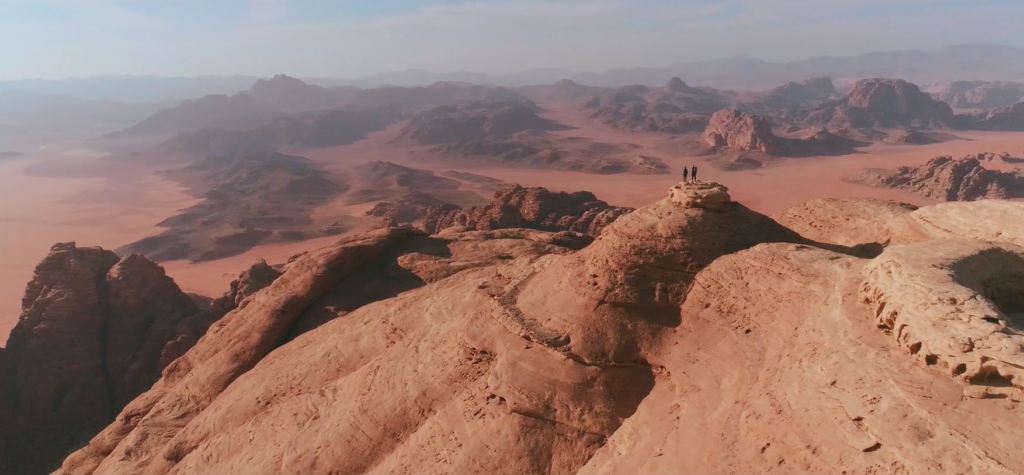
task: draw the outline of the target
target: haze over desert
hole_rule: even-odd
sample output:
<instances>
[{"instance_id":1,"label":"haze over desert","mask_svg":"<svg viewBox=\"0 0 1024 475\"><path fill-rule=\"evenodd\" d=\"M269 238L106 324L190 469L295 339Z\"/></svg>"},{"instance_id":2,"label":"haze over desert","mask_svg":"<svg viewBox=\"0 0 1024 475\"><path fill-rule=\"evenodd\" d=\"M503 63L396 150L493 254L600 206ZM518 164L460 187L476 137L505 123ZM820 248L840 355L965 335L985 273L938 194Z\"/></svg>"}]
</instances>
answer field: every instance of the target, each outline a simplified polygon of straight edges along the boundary
<instances>
[{"instance_id":1,"label":"haze over desert","mask_svg":"<svg viewBox=\"0 0 1024 475\"><path fill-rule=\"evenodd\" d=\"M728 0L721 2L213 2L96 1L0 3L0 318L0 474L505 474L937 474L1024 473L1024 458L1016 447L1024 422L1024 41L1013 33L1024 6L1003 2L809 2Z\"/></svg>"}]
</instances>

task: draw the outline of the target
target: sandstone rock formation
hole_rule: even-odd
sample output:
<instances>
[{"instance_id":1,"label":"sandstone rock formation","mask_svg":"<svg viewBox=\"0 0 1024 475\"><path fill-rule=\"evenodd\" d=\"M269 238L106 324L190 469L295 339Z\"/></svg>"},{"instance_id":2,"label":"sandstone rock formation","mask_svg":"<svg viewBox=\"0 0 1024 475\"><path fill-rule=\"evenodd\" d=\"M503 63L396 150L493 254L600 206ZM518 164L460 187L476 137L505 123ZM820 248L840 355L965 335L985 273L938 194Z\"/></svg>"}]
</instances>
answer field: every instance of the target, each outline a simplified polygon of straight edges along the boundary
<instances>
[{"instance_id":1,"label":"sandstone rock formation","mask_svg":"<svg viewBox=\"0 0 1024 475\"><path fill-rule=\"evenodd\" d=\"M525 188L517 184L498 190L489 204L464 210L450 207L437 207L429 211L424 218L424 228L431 234L455 226L481 230L512 228L526 228L551 231L566 230L597 236L605 226L633 210L626 208L613 207L597 199L591 192L553 193L544 188Z\"/></svg>"},{"instance_id":2,"label":"sandstone rock formation","mask_svg":"<svg viewBox=\"0 0 1024 475\"><path fill-rule=\"evenodd\" d=\"M593 109L589 119L611 127L632 130L680 134L702 131L707 125L710 115L715 111L727 106L727 101L715 90L708 88L698 88L690 86L676 76L665 86L653 88L637 85L605 91L595 96L583 104L583 109Z\"/></svg>"},{"instance_id":3,"label":"sandstone rock formation","mask_svg":"<svg viewBox=\"0 0 1024 475\"><path fill-rule=\"evenodd\" d=\"M829 102L809 111L803 122L809 125L826 126L832 130L841 130L876 127L922 126L948 126L954 124L954 115L951 107L945 103L934 99L920 90L918 86L899 79L865 79L857 82L853 90L842 99Z\"/></svg>"},{"instance_id":4,"label":"sandstone rock formation","mask_svg":"<svg viewBox=\"0 0 1024 475\"><path fill-rule=\"evenodd\" d=\"M763 117L729 109L724 109L713 114L704 134L704 139L709 146L740 151L758 151L772 155L776 150L776 141L769 121Z\"/></svg>"},{"instance_id":5,"label":"sandstone rock formation","mask_svg":"<svg viewBox=\"0 0 1024 475\"><path fill-rule=\"evenodd\" d=\"M77 248L73 242L54 245L49 255L39 264L23 298L23 312L8 341L4 354L6 370L0 374L4 396L0 401L4 450L0 466L4 473L44 474L57 467L68 451L76 448L112 421L114 416L129 402L145 391L161 376L161 370L191 347L210 325L213 316L201 309L166 276L162 268L135 254L120 259L115 253L97 248Z\"/></svg>"},{"instance_id":6,"label":"sandstone rock formation","mask_svg":"<svg viewBox=\"0 0 1024 475\"><path fill-rule=\"evenodd\" d=\"M1009 106L1019 102L1024 102L1024 84L1000 81L953 81L945 90L935 96L936 98L949 104L954 108L965 109L994 109Z\"/></svg>"},{"instance_id":7,"label":"sandstone rock formation","mask_svg":"<svg viewBox=\"0 0 1024 475\"><path fill-rule=\"evenodd\" d=\"M658 370L644 361L644 355L673 322L659 317L681 303L692 276L719 256L763 240L796 236L770 220L733 203L720 211L691 208L666 200L626 217L633 222L613 226L584 251L563 257L521 258L500 266L464 271L424 289L361 308L299 336L274 351L285 330L352 269L338 257L343 248L331 248L296 260L284 275L247 305L227 316L146 395L126 409L126 415L67 461L61 473L96 473L194 471L400 472L406 470L472 472L577 472L653 388ZM293 415L303 421L304 440L294 440L292 432L267 430ZM362 417L370 417L386 431L364 438ZM295 371L297 361L331 361L314 371ZM391 371L399 361L414 361L419 370L409 374ZM421 450L449 452L448 458L424 460ZM235 443L238 435L254 431L262 436ZM338 450L330 456L316 455L326 443ZM606 274L609 258L622 270ZM575 411L576 400L587 401L587 411ZM359 334L379 334L379 338L362 338ZM450 434L451 423L464 428ZM396 438L385 435L391 431L406 435ZM460 297L422 298L441 294ZM332 404L339 397L350 403Z\"/></svg>"},{"instance_id":8,"label":"sandstone rock formation","mask_svg":"<svg viewBox=\"0 0 1024 475\"><path fill-rule=\"evenodd\" d=\"M778 220L801 220L817 242L857 244L886 237L887 249L871 260L828 250L775 221L731 201L723 185L705 183L674 186L665 199L621 216L587 246L578 234L511 229L466 232L452 227L432 237L408 228L383 229L295 257L276 280L227 315L85 447L68 457L57 474L180 473L843 473L1021 473L1024 461L1014 443L1024 432L1020 313L1024 313L1024 203L994 200L949 203L923 208L874 200L820 200L781 213Z\"/></svg>"},{"instance_id":9,"label":"sandstone rock formation","mask_svg":"<svg viewBox=\"0 0 1024 475\"><path fill-rule=\"evenodd\" d=\"M1017 326L1024 321L1024 248L1015 245L963 240L943 240L893 246L865 267L865 279L860 291L863 302L876 308L875 315L877 325L888 330L899 345L928 365L937 365L951 374L976 384L1024 387L1024 332Z\"/></svg>"},{"instance_id":10,"label":"sandstone rock formation","mask_svg":"<svg viewBox=\"0 0 1024 475\"><path fill-rule=\"evenodd\" d=\"M411 191L393 200L378 202L374 207L367 211L366 215L377 219L385 226L397 226L401 224L409 224L420 220L432 209L443 207L447 209L459 209L458 206L445 202L427 193Z\"/></svg>"},{"instance_id":11,"label":"sandstone rock formation","mask_svg":"<svg viewBox=\"0 0 1024 475\"><path fill-rule=\"evenodd\" d=\"M282 272L272 267L263 259L259 259L246 270L241 273L238 278L230 282L228 291L210 303L211 314L217 318L219 318L240 305L244 299L268 286L281 276Z\"/></svg>"},{"instance_id":12,"label":"sandstone rock formation","mask_svg":"<svg viewBox=\"0 0 1024 475\"><path fill-rule=\"evenodd\" d=\"M893 188L905 189L929 197L947 201L971 201L981 199L1007 199L1024 197L1024 180L1015 173L1005 172L984 168L978 156L972 155L957 159L950 156L936 157L919 167L901 167L893 173L867 172L860 176L866 183Z\"/></svg>"}]
</instances>

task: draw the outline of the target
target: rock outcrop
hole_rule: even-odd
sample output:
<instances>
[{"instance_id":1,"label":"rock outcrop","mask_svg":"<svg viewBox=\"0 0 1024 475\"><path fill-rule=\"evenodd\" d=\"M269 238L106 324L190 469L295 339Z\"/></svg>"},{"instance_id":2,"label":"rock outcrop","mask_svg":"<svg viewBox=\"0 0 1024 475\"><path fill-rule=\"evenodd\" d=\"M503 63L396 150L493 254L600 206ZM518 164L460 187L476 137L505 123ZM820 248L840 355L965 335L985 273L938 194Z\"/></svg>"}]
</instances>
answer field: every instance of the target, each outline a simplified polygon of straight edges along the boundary
<instances>
[{"instance_id":1,"label":"rock outcrop","mask_svg":"<svg viewBox=\"0 0 1024 475\"><path fill-rule=\"evenodd\" d=\"M758 151L768 154L776 153L776 140L771 128L771 124L766 118L730 109L723 109L713 115L704 133L704 139L709 146L737 151Z\"/></svg>"},{"instance_id":2,"label":"rock outcrop","mask_svg":"<svg viewBox=\"0 0 1024 475\"><path fill-rule=\"evenodd\" d=\"M842 130L877 127L932 126L944 127L955 124L953 110L948 104L934 99L914 84L898 79L865 79L857 82L853 90L842 99L826 103L810 111L803 121L808 125L825 126L832 130Z\"/></svg>"},{"instance_id":3,"label":"rock outcrop","mask_svg":"<svg viewBox=\"0 0 1024 475\"><path fill-rule=\"evenodd\" d=\"M945 102L958 109L994 109L1009 106L1019 102L1024 102L1024 84L1018 83L998 81L953 81L942 93L936 94L936 98Z\"/></svg>"},{"instance_id":4,"label":"rock outcrop","mask_svg":"<svg viewBox=\"0 0 1024 475\"><path fill-rule=\"evenodd\" d=\"M1020 102L1013 105L991 110L977 115L969 116L957 116L963 118L966 127L979 130L996 131L1024 131L1024 102Z\"/></svg>"},{"instance_id":5,"label":"rock outcrop","mask_svg":"<svg viewBox=\"0 0 1024 475\"><path fill-rule=\"evenodd\" d=\"M927 197L948 201L970 201L982 199L1007 199L1024 197L1024 180L1015 173L1005 172L984 168L981 162L986 156L972 155L957 159L949 156L935 157L920 167L901 167L893 173L868 171L859 177L865 182L874 185L908 190Z\"/></svg>"},{"instance_id":6,"label":"rock outcrop","mask_svg":"<svg viewBox=\"0 0 1024 475\"><path fill-rule=\"evenodd\" d=\"M96 248L77 248L74 243L57 244L37 267L23 299L23 314L11 333L4 354L6 369L0 376L3 380L3 412L2 435L6 448L2 457L4 473L38 474L52 471L69 450L75 449L107 425L126 404L151 387L165 367L191 347L211 322L211 316L184 294L159 266L135 254L120 258L112 252Z\"/></svg>"},{"instance_id":7,"label":"rock outcrop","mask_svg":"<svg viewBox=\"0 0 1024 475\"><path fill-rule=\"evenodd\" d=\"M567 230L596 236L605 227L633 209L614 207L599 200L591 192L553 193L544 188L525 188L517 184L496 191L493 201L486 205L463 210L450 207L438 207L430 210L425 217L423 225L427 232L434 233L456 226L479 230L486 230L510 228L526 228L550 231Z\"/></svg>"},{"instance_id":8,"label":"rock outcrop","mask_svg":"<svg viewBox=\"0 0 1024 475\"><path fill-rule=\"evenodd\" d=\"M964 240L935 240L890 247L864 269L865 279L859 292L864 303L875 307L876 324L890 333L898 344L927 365L934 365L970 383L988 386L1024 386L1024 334L1018 326L1024 313L1024 248L1006 243L999 244Z\"/></svg>"},{"instance_id":9,"label":"rock outcrop","mask_svg":"<svg viewBox=\"0 0 1024 475\"><path fill-rule=\"evenodd\" d=\"M229 283L229 289L223 295L212 301L210 305L211 313L218 319L241 304L243 300L273 283L283 272L272 267L263 259L259 259L246 270L241 273L238 278Z\"/></svg>"},{"instance_id":10,"label":"rock outcrop","mask_svg":"<svg viewBox=\"0 0 1024 475\"><path fill-rule=\"evenodd\" d=\"M427 193L411 191L393 200L379 202L372 208L366 212L366 216L375 217L383 226L397 226L401 224L409 224L419 221L432 209L438 209L442 207L446 209L459 209L455 205L445 202Z\"/></svg>"}]
</instances>

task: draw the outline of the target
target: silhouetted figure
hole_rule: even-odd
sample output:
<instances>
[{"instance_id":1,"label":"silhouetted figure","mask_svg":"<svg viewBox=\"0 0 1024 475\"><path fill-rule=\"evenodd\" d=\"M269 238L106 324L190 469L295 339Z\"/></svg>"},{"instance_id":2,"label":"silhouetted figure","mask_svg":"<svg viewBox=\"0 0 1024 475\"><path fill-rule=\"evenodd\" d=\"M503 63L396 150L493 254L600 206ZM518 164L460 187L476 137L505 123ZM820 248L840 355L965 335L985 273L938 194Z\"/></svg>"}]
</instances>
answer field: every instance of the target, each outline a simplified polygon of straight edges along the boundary
<instances>
[{"instance_id":1,"label":"silhouetted figure","mask_svg":"<svg viewBox=\"0 0 1024 475\"><path fill-rule=\"evenodd\" d=\"M697 180L697 168L696 166L692 166L691 171L691 178L693 182L696 182Z\"/></svg>"},{"instance_id":2,"label":"silhouetted figure","mask_svg":"<svg viewBox=\"0 0 1024 475\"><path fill-rule=\"evenodd\" d=\"M686 167L684 167L682 171L683 179L684 183L688 181L688 168Z\"/></svg>"}]
</instances>

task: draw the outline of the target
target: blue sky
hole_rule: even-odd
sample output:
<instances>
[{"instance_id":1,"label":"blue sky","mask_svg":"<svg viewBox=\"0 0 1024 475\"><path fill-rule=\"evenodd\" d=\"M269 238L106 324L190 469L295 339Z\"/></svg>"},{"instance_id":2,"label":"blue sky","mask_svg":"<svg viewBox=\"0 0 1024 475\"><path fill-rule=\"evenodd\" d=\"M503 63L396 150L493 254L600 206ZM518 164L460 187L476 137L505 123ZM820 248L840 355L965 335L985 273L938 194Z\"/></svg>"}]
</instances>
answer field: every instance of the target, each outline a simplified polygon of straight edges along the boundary
<instances>
[{"instance_id":1,"label":"blue sky","mask_svg":"<svg viewBox=\"0 0 1024 475\"><path fill-rule=\"evenodd\" d=\"M480 1L336 0L282 1L272 0L4 0L0 2L0 80L29 77L54 78L108 74L194 75L229 74L355 77L380 72L415 68L441 71L514 72L534 68L601 70L626 66L661 66L676 62L712 59L742 54L777 61L895 49L932 49L950 44L979 43L1024 46L1020 17L1024 19L1024 2L1001 0L672 0L498 0Z\"/></svg>"}]
</instances>

